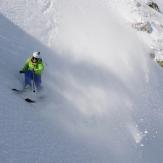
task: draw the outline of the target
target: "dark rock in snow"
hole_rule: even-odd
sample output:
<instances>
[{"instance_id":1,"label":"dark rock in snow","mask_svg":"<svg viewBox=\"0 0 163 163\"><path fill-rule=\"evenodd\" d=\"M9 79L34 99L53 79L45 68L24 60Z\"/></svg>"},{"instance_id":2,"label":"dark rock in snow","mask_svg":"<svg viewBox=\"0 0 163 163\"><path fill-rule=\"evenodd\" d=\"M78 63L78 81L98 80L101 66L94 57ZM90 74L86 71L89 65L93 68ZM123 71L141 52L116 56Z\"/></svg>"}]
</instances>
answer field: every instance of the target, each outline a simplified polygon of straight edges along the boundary
<instances>
[{"instance_id":1,"label":"dark rock in snow","mask_svg":"<svg viewBox=\"0 0 163 163\"><path fill-rule=\"evenodd\" d=\"M147 5L157 11L160 12L160 10L158 4L154 2L148 2Z\"/></svg>"}]
</instances>

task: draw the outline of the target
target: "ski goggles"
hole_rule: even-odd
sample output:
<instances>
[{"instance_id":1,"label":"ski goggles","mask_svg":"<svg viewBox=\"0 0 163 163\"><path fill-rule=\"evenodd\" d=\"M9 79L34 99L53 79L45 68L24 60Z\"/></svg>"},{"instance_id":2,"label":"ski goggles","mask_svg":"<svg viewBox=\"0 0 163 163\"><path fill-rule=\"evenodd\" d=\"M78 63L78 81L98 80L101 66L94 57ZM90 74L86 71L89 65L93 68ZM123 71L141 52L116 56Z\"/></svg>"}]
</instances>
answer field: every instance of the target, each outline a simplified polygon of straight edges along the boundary
<instances>
[{"instance_id":1,"label":"ski goggles","mask_svg":"<svg viewBox=\"0 0 163 163\"><path fill-rule=\"evenodd\" d=\"M36 62L40 59L39 58L32 57L32 62Z\"/></svg>"}]
</instances>

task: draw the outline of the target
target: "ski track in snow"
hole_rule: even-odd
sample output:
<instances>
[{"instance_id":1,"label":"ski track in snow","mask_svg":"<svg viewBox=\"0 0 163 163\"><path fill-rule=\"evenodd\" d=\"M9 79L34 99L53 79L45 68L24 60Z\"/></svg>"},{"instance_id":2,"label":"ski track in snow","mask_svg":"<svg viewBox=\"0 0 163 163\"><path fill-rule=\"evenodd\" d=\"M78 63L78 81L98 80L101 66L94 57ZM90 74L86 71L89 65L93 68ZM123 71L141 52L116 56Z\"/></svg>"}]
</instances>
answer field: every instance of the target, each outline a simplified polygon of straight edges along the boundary
<instances>
[{"instance_id":1,"label":"ski track in snow","mask_svg":"<svg viewBox=\"0 0 163 163\"><path fill-rule=\"evenodd\" d=\"M1 85L0 86L1 91L0 95L1 101L0 110L0 162L7 163L11 162L16 163L36 162L40 163L69 162L93 162L130 163L131 161L135 163L162 163L163 159L161 151L163 147L162 140L163 133L162 128L162 98L163 94L162 79L162 69L152 61L143 53L149 53L151 46L158 56L162 53L163 29L163 16L145 5L144 1L114 0L102 0L104 1L92 0L85 1L77 0L72 0L68 2L65 0L33 0L29 1L25 0L16 0L12 1L6 0L0 1L0 23L2 26L0 29L0 51L2 58L0 62ZM28 92L17 96L10 89L14 87L19 88L23 81L23 77L18 74L19 69L31 52L38 49L40 50L46 63L46 69L43 76L44 86L44 90L40 96ZM132 23L147 20L152 24L153 32L148 34L134 30L129 30L127 26L132 26ZM38 100L37 104L28 104L22 99L29 96ZM137 1L142 5L138 8L136 5ZM136 45L132 45L132 40ZM108 48L108 44L113 46Z\"/></svg>"}]
</instances>

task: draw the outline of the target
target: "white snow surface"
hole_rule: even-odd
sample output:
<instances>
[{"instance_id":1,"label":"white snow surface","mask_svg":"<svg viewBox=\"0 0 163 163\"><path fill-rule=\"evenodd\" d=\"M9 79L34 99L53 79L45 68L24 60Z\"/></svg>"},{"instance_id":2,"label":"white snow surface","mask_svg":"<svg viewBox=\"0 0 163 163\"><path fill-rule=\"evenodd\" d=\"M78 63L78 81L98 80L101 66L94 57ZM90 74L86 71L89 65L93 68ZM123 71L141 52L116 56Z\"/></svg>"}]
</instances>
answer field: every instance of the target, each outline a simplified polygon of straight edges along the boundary
<instances>
[{"instance_id":1,"label":"white snow surface","mask_svg":"<svg viewBox=\"0 0 163 163\"><path fill-rule=\"evenodd\" d=\"M156 57L161 55L163 42L163 14L157 12L146 5L147 1L139 0L36 0L0 0L0 7L0 96L0 163L7 163L107 163L163 163L163 157L163 69L154 61L150 57L151 50L156 53ZM46 64L46 68L42 77L43 83L43 90L39 93L28 92L23 94L16 94L10 90L13 88L20 88L23 84L23 76L18 73L27 58L31 55L33 51L40 51L43 59ZM149 21L152 25L153 30L151 34L133 29L131 24L139 22ZM35 98L37 102L34 104L25 103L24 99L25 97ZM163 1L157 0L160 9L163 10Z\"/></svg>"}]
</instances>

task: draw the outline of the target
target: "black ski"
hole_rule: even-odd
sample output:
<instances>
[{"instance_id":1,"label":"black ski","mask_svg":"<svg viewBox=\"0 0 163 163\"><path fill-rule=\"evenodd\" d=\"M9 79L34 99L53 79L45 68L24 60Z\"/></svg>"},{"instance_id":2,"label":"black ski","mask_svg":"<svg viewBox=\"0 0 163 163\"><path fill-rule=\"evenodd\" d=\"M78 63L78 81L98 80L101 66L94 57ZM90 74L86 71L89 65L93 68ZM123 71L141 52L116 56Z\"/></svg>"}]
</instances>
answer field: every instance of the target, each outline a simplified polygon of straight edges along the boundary
<instances>
[{"instance_id":1,"label":"black ski","mask_svg":"<svg viewBox=\"0 0 163 163\"><path fill-rule=\"evenodd\" d=\"M34 103L37 102L29 98L25 98L25 101L29 103Z\"/></svg>"},{"instance_id":2,"label":"black ski","mask_svg":"<svg viewBox=\"0 0 163 163\"><path fill-rule=\"evenodd\" d=\"M14 88L12 90L19 93L23 92L25 90L21 90Z\"/></svg>"},{"instance_id":3,"label":"black ski","mask_svg":"<svg viewBox=\"0 0 163 163\"><path fill-rule=\"evenodd\" d=\"M19 93L23 93L24 91L25 90L21 90L14 88L11 90L13 91L19 94ZM29 98L24 98L25 101L29 103L34 103L37 102Z\"/></svg>"}]
</instances>

